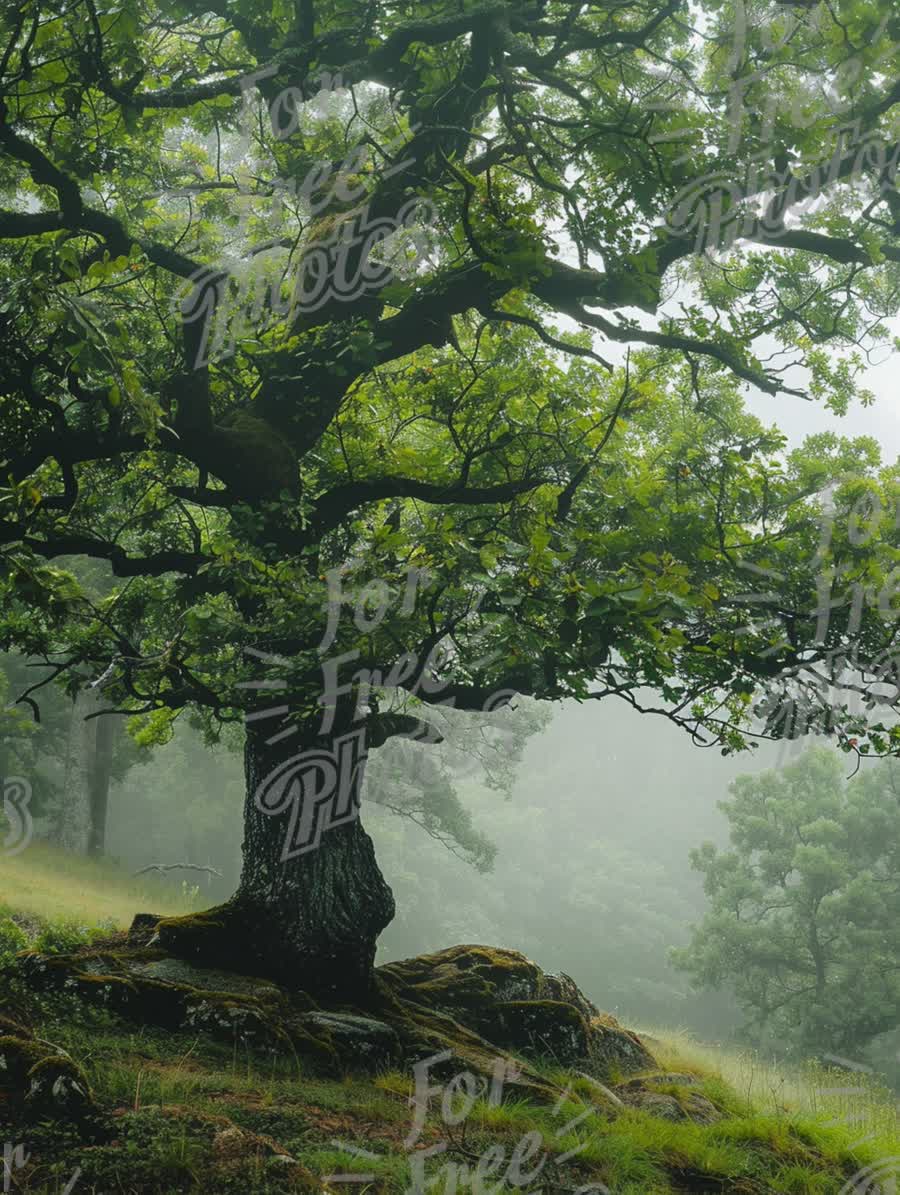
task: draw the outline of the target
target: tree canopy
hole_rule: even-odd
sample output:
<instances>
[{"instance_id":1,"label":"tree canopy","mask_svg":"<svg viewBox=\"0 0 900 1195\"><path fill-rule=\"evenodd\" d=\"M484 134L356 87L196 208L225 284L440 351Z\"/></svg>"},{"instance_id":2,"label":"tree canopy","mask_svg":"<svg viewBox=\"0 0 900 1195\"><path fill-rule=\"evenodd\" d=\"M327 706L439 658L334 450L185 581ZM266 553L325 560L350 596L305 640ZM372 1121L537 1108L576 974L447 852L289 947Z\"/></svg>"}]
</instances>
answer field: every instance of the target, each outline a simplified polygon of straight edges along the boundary
<instances>
[{"instance_id":1,"label":"tree canopy","mask_svg":"<svg viewBox=\"0 0 900 1195\"><path fill-rule=\"evenodd\" d=\"M895 31L886 4L740 8L549 3L343 7L339 4L101 4L86 0L53 11L28 3L9 14L3 80L2 238L5 510L0 536L14 591L42 613L9 613L4 637L59 660L117 661L106 690L128 709L176 708L193 700L224 714L244 704L234 686L241 647L273 639L304 649L323 610L323 572L353 554L362 580L428 567L440 578L428 615L403 637L412 648L489 619L490 667L455 653L445 696L479 709L492 689L580 695L614 642L617 690L664 683L673 703L733 677L735 649L751 657L760 645L726 591L748 586L728 564L778 547L795 499L827 481L828 467L776 471L777 437L740 413L741 382L775 396L808 390L845 410L867 347L884 336L897 285L896 147L890 139L898 88L885 74ZM238 330L233 355L195 367L202 320L172 316L180 284L208 277L220 303L253 257L293 261L318 234L314 200L333 222L364 198L370 220L394 215L408 196L425 195L433 207L432 252L384 287ZM715 170L737 180L758 148L788 171L765 212L751 218L772 178L735 206L743 234L726 256L697 257L695 235L675 235L670 212L684 187ZM106 559L126 584L104 603L88 603L69 579L36 561L77 552ZM840 164L825 202L812 211L797 180L833 150ZM562 316L615 345L634 345L628 368L609 368L587 334L560 330ZM860 144L885 143L887 157L841 149L840 128L856 119ZM690 300L675 317L660 299L678 282ZM779 341L783 363L765 365L757 353L765 338ZM768 105L770 146L751 113ZM369 660L380 664L391 645L370 643ZM344 91L322 96L327 75Z\"/></svg>"},{"instance_id":2,"label":"tree canopy","mask_svg":"<svg viewBox=\"0 0 900 1195\"><path fill-rule=\"evenodd\" d=\"M841 413L865 394L859 376L896 308L900 235L895 18L886 0L846 0L835 5L605 2L346 4L329 0L69 1L60 8L26 0L5 12L0 81L0 342L2 346L2 641L48 662L47 680L87 664L111 708L144 718L151 735L189 704L216 720L262 719L272 739L320 735L323 623L337 575L346 598L329 653L362 674L340 696L362 707L370 748L419 728L422 702L484 712L516 692L543 699L619 697L670 717L727 752L746 745L760 682L800 691L847 749L891 749L891 727L844 707L835 717L814 668L842 653L868 698L893 637L894 517L872 519L865 538L840 527L820 560L823 486L837 482L836 508L850 517L862 494L892 512L898 483L871 442L822 437L790 455L781 436L742 409L747 387L778 401L819 398ZM76 554L107 561L119 583L97 600L52 561ZM820 620L822 562L863 593L859 611L827 593L828 627ZM777 704L764 731L786 734ZM411 606L403 601L412 575L423 581Z\"/></svg>"}]
</instances>

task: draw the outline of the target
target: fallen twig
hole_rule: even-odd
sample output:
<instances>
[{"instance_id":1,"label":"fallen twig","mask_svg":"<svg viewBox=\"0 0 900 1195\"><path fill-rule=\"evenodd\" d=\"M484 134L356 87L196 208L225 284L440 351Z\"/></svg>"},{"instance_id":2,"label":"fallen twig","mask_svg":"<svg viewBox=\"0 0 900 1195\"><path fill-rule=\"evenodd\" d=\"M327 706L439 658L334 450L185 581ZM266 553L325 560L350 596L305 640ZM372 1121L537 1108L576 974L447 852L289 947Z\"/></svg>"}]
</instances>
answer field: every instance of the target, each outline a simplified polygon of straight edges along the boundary
<instances>
[{"instance_id":1,"label":"fallen twig","mask_svg":"<svg viewBox=\"0 0 900 1195\"><path fill-rule=\"evenodd\" d=\"M216 876L222 879L222 873L216 869L211 867L186 863L163 865L159 864L149 865L136 871L133 875L138 876L151 871L157 871L164 872L177 869L184 869L205 872Z\"/></svg>"}]
</instances>

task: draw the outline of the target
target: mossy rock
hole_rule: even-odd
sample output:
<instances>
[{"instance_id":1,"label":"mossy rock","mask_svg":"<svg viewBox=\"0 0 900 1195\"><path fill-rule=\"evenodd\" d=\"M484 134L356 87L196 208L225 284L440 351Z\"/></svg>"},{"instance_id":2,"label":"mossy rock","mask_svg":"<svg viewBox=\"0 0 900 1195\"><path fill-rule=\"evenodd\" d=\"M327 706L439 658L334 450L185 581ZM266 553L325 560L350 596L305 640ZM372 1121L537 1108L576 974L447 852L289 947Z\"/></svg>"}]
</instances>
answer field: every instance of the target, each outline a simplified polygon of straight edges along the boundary
<instances>
[{"instance_id":1,"label":"mossy rock","mask_svg":"<svg viewBox=\"0 0 900 1195\"><path fill-rule=\"evenodd\" d=\"M605 1014L590 1020L590 1044L589 1055L581 1067L584 1071L603 1077L656 1067L657 1063L640 1037L635 1033L624 1028L611 1016Z\"/></svg>"},{"instance_id":2,"label":"mossy rock","mask_svg":"<svg viewBox=\"0 0 900 1195\"><path fill-rule=\"evenodd\" d=\"M180 959L168 957L145 963L140 963L129 968L134 975L195 988L200 990L230 993L249 997L257 1001L278 1004L285 1002L284 992L275 985L264 980L220 970L196 967Z\"/></svg>"},{"instance_id":3,"label":"mossy rock","mask_svg":"<svg viewBox=\"0 0 900 1195\"><path fill-rule=\"evenodd\" d=\"M123 960L102 955L93 957L84 954L46 955L32 951L20 957L19 963L23 977L35 990L53 990L73 992L86 1002L103 1007L124 1016L169 1028L178 1028L183 1022L192 989L147 978L143 979L129 974Z\"/></svg>"},{"instance_id":4,"label":"mossy rock","mask_svg":"<svg viewBox=\"0 0 900 1195\"><path fill-rule=\"evenodd\" d=\"M189 1030L204 1032L212 1037L227 1041L235 1040L264 1049L277 1050L284 1047L289 1041L288 1033L261 1009L220 996L203 995L188 1003L181 1027Z\"/></svg>"},{"instance_id":5,"label":"mossy rock","mask_svg":"<svg viewBox=\"0 0 900 1195\"><path fill-rule=\"evenodd\" d=\"M483 1033L492 1043L533 1056L548 1057L566 1066L588 1057L590 1049L590 1026L580 1010L570 1004L553 1000L519 1000L515 1001L499 1001L487 1010L482 1022Z\"/></svg>"},{"instance_id":6,"label":"mossy rock","mask_svg":"<svg viewBox=\"0 0 900 1195\"><path fill-rule=\"evenodd\" d=\"M457 1015L470 1011L477 1014L488 1002L551 999L561 999L580 1008L585 1016L597 1015L598 1010L578 989L568 976L550 976L525 956L516 951L477 945L461 945L441 951L387 964L378 968L377 973L402 997Z\"/></svg>"},{"instance_id":7,"label":"mossy rock","mask_svg":"<svg viewBox=\"0 0 900 1195\"><path fill-rule=\"evenodd\" d=\"M706 1125L715 1123L722 1119L724 1114L714 1103L698 1091L692 1089L700 1084L696 1076L680 1073L658 1072L640 1076L618 1084L616 1094L625 1105L643 1110L654 1116L673 1121L683 1121L687 1120Z\"/></svg>"},{"instance_id":8,"label":"mossy rock","mask_svg":"<svg viewBox=\"0 0 900 1195\"><path fill-rule=\"evenodd\" d=\"M599 1010L578 987L574 980L563 972L557 975L545 972L535 963L517 951L480 945L460 945L441 951L387 964L377 969L377 973L401 996L434 1006L458 1015L468 1010L477 1014L487 1002L554 1001L573 1006L588 1020L600 1014Z\"/></svg>"},{"instance_id":9,"label":"mossy rock","mask_svg":"<svg viewBox=\"0 0 900 1195\"><path fill-rule=\"evenodd\" d=\"M440 1011L499 1047L530 1055L551 1056L561 1065L578 1065L587 1072L608 1075L653 1067L656 1063L637 1036L621 1027L613 1017L601 1013L567 974L550 975L520 952L483 946L458 946L446 950L388 964L377 969L378 978L403 1003Z\"/></svg>"},{"instance_id":10,"label":"mossy rock","mask_svg":"<svg viewBox=\"0 0 900 1195\"><path fill-rule=\"evenodd\" d=\"M106 1008L132 1020L171 1029L201 1028L230 1041L235 1037L270 1046L289 1039L273 1014L281 1006L287 1012L291 1006L286 995L271 984L258 983L260 1000L230 988L251 988L254 981L213 971L210 987L205 988L206 973L176 960L133 961L126 953L115 957L75 955L46 956L32 952L20 960L25 978L35 987L74 992L86 1002Z\"/></svg>"},{"instance_id":11,"label":"mossy rock","mask_svg":"<svg viewBox=\"0 0 900 1195\"><path fill-rule=\"evenodd\" d=\"M33 1121L48 1117L78 1122L92 1118L96 1112L91 1091L85 1076L70 1056L61 1048L25 1035L5 1035L0 1038L0 1110L3 1119Z\"/></svg>"},{"instance_id":12,"label":"mossy rock","mask_svg":"<svg viewBox=\"0 0 900 1195\"><path fill-rule=\"evenodd\" d=\"M349 1069L361 1069L365 1071L375 1071L399 1065L402 1057L400 1038L396 1030L382 1020L356 1014L327 1012L310 1012L297 1017L294 1024L319 1040L324 1040L331 1048L336 1059Z\"/></svg>"},{"instance_id":13,"label":"mossy rock","mask_svg":"<svg viewBox=\"0 0 900 1195\"><path fill-rule=\"evenodd\" d=\"M675 1072L660 1072L633 1078L618 1085L618 1089L620 1093L632 1090L639 1090L645 1088L649 1084L660 1086L696 1087L701 1082L697 1075Z\"/></svg>"},{"instance_id":14,"label":"mossy rock","mask_svg":"<svg viewBox=\"0 0 900 1195\"><path fill-rule=\"evenodd\" d=\"M623 1099L627 1105L645 1112L655 1117L675 1122L688 1121L705 1125L713 1124L722 1119L722 1114L711 1101L696 1092L686 1091L678 1096L647 1089L628 1093Z\"/></svg>"},{"instance_id":15,"label":"mossy rock","mask_svg":"<svg viewBox=\"0 0 900 1195\"><path fill-rule=\"evenodd\" d=\"M435 1010L426 1005L398 998L384 981L377 977L376 985L381 997L378 1015L395 1029L400 1040L402 1056L407 1067L428 1059L430 1074L437 1079L449 1080L462 1071L467 1070L489 1081L495 1073L498 1062L506 1060L508 1076L507 1090L541 1103L554 1102L558 1097L559 1091L519 1058L513 1057L513 1052L490 1041L447 1013Z\"/></svg>"}]
</instances>

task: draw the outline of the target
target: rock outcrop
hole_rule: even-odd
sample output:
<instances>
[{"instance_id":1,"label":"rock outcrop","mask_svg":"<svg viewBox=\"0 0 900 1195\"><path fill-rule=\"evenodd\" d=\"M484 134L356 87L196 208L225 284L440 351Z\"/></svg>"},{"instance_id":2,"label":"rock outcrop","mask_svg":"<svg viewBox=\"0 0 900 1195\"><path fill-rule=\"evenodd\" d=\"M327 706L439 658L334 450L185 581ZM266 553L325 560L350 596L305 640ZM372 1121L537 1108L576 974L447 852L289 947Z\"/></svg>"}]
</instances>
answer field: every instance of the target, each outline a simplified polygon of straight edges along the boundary
<instances>
[{"instance_id":1,"label":"rock outcrop","mask_svg":"<svg viewBox=\"0 0 900 1195\"><path fill-rule=\"evenodd\" d=\"M548 974L519 952L482 946L462 946L377 967L371 1005L364 1008L321 1008L309 996L254 977L200 966L166 955L153 934L153 919L141 914L129 933L66 955L22 954L20 971L35 988L65 989L129 1018L177 1029L184 1028L274 1051L289 1049L323 1072L374 1071L400 1066L449 1049L448 1072L465 1068L490 1075L499 1057L515 1057L525 1064L517 1081L534 1094L547 1094L547 1084L526 1065L538 1059L612 1079L656 1065L640 1039L596 1008L569 976Z\"/></svg>"},{"instance_id":2,"label":"rock outcrop","mask_svg":"<svg viewBox=\"0 0 900 1195\"><path fill-rule=\"evenodd\" d=\"M599 1011L567 974L549 975L523 954L510 950L473 945L466 945L381 966L376 974L403 1003L443 1012L498 1047L528 1056L545 1058L564 1066L575 1066L592 1074L619 1074L655 1066L655 1060L637 1036L622 1027L614 1018Z\"/></svg>"}]
</instances>

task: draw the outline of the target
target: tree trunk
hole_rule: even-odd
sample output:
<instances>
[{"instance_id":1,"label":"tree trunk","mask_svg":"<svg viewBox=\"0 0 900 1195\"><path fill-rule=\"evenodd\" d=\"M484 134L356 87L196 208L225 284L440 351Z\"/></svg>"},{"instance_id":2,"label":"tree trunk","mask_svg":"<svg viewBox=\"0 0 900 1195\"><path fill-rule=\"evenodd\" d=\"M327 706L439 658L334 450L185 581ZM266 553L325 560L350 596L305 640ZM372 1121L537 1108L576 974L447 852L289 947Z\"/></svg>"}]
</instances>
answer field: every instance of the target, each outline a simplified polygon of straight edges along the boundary
<instances>
[{"instance_id":1,"label":"tree trunk","mask_svg":"<svg viewBox=\"0 0 900 1195\"><path fill-rule=\"evenodd\" d=\"M161 946L199 962L270 977L330 1003L364 1004L371 994L377 937L394 916L394 898L377 865L373 844L359 820L359 799L364 761L362 727L338 738L308 738L306 747L297 747L297 736L270 747L264 741L270 732L248 726L245 750L246 797L244 819L243 866L238 890L229 902L208 912L161 922L159 929Z\"/></svg>"},{"instance_id":2,"label":"tree trunk","mask_svg":"<svg viewBox=\"0 0 900 1195\"><path fill-rule=\"evenodd\" d=\"M69 726L63 789L63 799L57 830L59 844L73 853L97 856L104 854L105 846L108 801L114 736L114 725L111 717L87 718L101 707L103 698L98 689L81 689L73 701Z\"/></svg>"},{"instance_id":3,"label":"tree trunk","mask_svg":"<svg viewBox=\"0 0 900 1195\"><path fill-rule=\"evenodd\" d=\"M56 833L60 846L73 853L84 854L88 848L91 818L88 777L93 753L93 738L96 728L96 720L85 721L85 716L93 710L94 700L92 691L80 690L73 700L70 717L61 808Z\"/></svg>"},{"instance_id":4,"label":"tree trunk","mask_svg":"<svg viewBox=\"0 0 900 1195\"><path fill-rule=\"evenodd\" d=\"M105 853L108 802L114 743L114 725L112 716L105 716L93 720L86 725L95 727L92 737L93 749L89 762L88 775L90 826L87 848L89 856L98 857Z\"/></svg>"}]
</instances>

